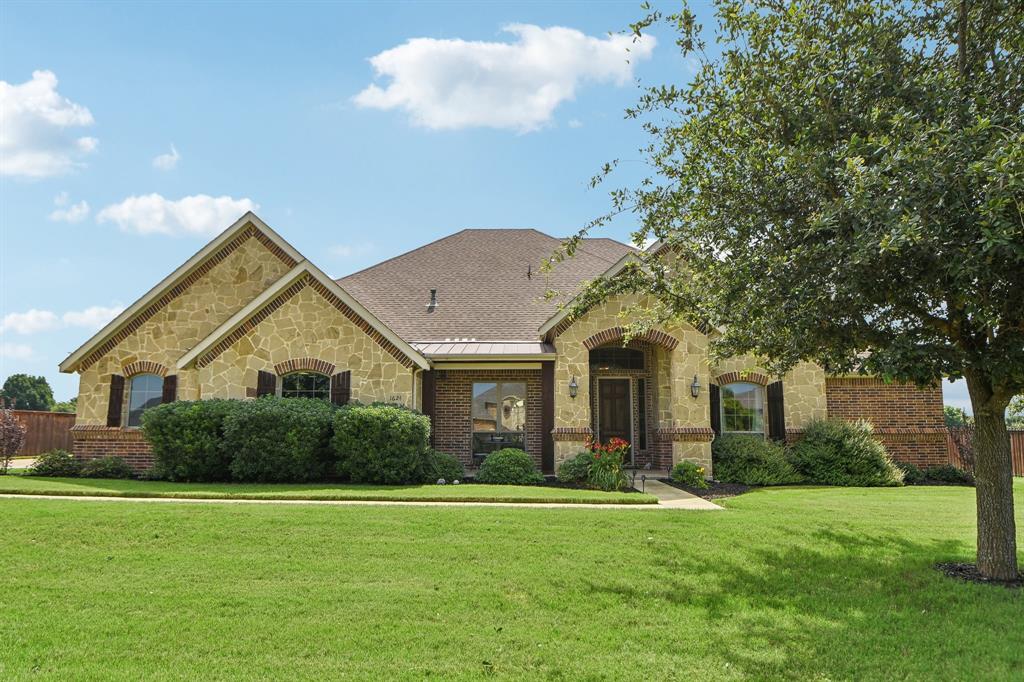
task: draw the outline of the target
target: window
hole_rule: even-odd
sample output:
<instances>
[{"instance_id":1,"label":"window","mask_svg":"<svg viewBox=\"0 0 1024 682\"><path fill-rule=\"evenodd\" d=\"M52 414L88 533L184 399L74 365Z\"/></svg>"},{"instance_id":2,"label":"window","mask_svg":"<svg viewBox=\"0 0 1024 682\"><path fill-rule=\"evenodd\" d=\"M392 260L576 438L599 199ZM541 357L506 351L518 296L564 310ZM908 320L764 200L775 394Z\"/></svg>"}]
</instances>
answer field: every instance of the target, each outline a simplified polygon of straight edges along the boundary
<instances>
[{"instance_id":1,"label":"window","mask_svg":"<svg viewBox=\"0 0 1024 682\"><path fill-rule=\"evenodd\" d=\"M281 396L285 398L306 398L330 400L330 376L314 372L295 372L281 377Z\"/></svg>"},{"instance_id":2,"label":"window","mask_svg":"<svg viewBox=\"0 0 1024 682\"><path fill-rule=\"evenodd\" d=\"M644 370L644 354L642 350L612 346L599 348L590 351L589 358L589 363L592 368L604 370Z\"/></svg>"},{"instance_id":3,"label":"window","mask_svg":"<svg viewBox=\"0 0 1024 682\"><path fill-rule=\"evenodd\" d=\"M761 386L754 384L741 382L724 385L720 388L722 430L726 433L764 434L764 407L763 390Z\"/></svg>"},{"instance_id":4,"label":"window","mask_svg":"<svg viewBox=\"0 0 1024 682\"><path fill-rule=\"evenodd\" d=\"M638 448L642 451L647 449L647 411L646 380L640 377L637 381L637 407L639 428L640 430L638 437Z\"/></svg>"},{"instance_id":5,"label":"window","mask_svg":"<svg viewBox=\"0 0 1024 682\"><path fill-rule=\"evenodd\" d=\"M144 411L161 403L163 390L163 378L157 375L149 374L140 374L131 378L129 386L128 415L127 426L136 427L141 426L141 418Z\"/></svg>"},{"instance_id":6,"label":"window","mask_svg":"<svg viewBox=\"0 0 1024 682\"><path fill-rule=\"evenodd\" d=\"M526 382L509 382L505 383L489 382L473 383L471 412L472 428L472 444L474 457L479 457L496 450L508 447L525 449L526 401Z\"/></svg>"}]
</instances>

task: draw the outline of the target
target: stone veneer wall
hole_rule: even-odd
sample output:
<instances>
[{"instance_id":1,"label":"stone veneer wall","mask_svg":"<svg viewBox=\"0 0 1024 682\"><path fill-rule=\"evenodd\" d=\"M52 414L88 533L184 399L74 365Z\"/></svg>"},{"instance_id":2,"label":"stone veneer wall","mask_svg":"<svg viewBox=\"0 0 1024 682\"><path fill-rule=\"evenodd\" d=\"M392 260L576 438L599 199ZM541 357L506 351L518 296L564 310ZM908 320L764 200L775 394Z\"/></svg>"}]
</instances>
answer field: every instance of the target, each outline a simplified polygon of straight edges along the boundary
<instances>
[{"instance_id":1,"label":"stone veneer wall","mask_svg":"<svg viewBox=\"0 0 1024 682\"><path fill-rule=\"evenodd\" d=\"M527 397L526 451L530 454L538 469L542 469L542 378L540 369L478 370L436 370L433 435L433 448L454 455L467 467L472 467L472 383L477 382L526 381L527 386Z\"/></svg>"}]
</instances>

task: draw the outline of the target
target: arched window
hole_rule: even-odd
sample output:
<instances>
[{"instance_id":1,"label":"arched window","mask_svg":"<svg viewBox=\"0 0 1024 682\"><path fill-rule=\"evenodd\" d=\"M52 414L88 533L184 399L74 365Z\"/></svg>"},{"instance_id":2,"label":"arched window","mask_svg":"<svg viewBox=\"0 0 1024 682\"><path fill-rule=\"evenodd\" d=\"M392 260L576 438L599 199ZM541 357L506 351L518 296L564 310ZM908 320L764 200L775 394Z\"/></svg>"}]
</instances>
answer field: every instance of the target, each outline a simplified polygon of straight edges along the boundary
<instances>
[{"instance_id":1,"label":"arched window","mask_svg":"<svg viewBox=\"0 0 1024 682\"><path fill-rule=\"evenodd\" d=\"M612 346L594 348L589 353L589 363L591 368L603 370L644 370L644 354L642 350Z\"/></svg>"},{"instance_id":2,"label":"arched window","mask_svg":"<svg viewBox=\"0 0 1024 682\"><path fill-rule=\"evenodd\" d=\"M763 387L756 384L744 382L737 382L724 385L720 387L721 421L723 433L733 433L755 435L764 435L764 404Z\"/></svg>"},{"instance_id":3,"label":"arched window","mask_svg":"<svg viewBox=\"0 0 1024 682\"><path fill-rule=\"evenodd\" d=\"M308 398L330 400L330 377L324 374L308 371L289 373L281 378L281 396L285 398Z\"/></svg>"},{"instance_id":4,"label":"arched window","mask_svg":"<svg viewBox=\"0 0 1024 682\"><path fill-rule=\"evenodd\" d=\"M161 403L163 391L163 378L154 374L140 374L132 377L129 386L128 412L127 427L137 427L141 425L141 418L144 411Z\"/></svg>"}]
</instances>

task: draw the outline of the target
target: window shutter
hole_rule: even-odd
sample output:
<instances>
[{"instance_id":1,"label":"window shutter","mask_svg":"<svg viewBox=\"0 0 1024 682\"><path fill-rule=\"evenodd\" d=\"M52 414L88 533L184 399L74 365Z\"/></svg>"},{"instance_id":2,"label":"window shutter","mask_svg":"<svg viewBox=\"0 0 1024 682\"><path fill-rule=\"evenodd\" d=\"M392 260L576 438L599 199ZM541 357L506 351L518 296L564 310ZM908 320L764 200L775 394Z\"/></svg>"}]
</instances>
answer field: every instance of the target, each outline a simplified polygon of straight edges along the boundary
<instances>
[{"instance_id":1,"label":"window shutter","mask_svg":"<svg viewBox=\"0 0 1024 682\"><path fill-rule=\"evenodd\" d=\"M115 374L111 376L107 420L107 427L120 427L121 425L123 400L124 396L125 380L124 376Z\"/></svg>"},{"instance_id":2,"label":"window shutter","mask_svg":"<svg viewBox=\"0 0 1024 682\"><path fill-rule=\"evenodd\" d=\"M785 441L786 437L783 390L783 386L781 381L777 381L767 385L768 434L770 439L778 441Z\"/></svg>"},{"instance_id":3,"label":"window shutter","mask_svg":"<svg viewBox=\"0 0 1024 682\"><path fill-rule=\"evenodd\" d=\"M268 395L272 396L276 394L276 382L277 378L275 373L260 370L258 373L258 377L256 391L256 396L260 397Z\"/></svg>"},{"instance_id":4,"label":"window shutter","mask_svg":"<svg viewBox=\"0 0 1024 682\"><path fill-rule=\"evenodd\" d=\"M177 387L177 375L170 375L165 377L164 376L162 391L162 403L170 403L176 401Z\"/></svg>"},{"instance_id":5,"label":"window shutter","mask_svg":"<svg viewBox=\"0 0 1024 682\"><path fill-rule=\"evenodd\" d=\"M709 387L711 418L711 427L716 435L721 435L721 418L720 395L720 390L717 384L712 383Z\"/></svg>"},{"instance_id":6,"label":"window shutter","mask_svg":"<svg viewBox=\"0 0 1024 682\"><path fill-rule=\"evenodd\" d=\"M331 401L336 405L341 406L346 404L350 401L351 395L351 372L348 370L334 374L331 379Z\"/></svg>"}]
</instances>

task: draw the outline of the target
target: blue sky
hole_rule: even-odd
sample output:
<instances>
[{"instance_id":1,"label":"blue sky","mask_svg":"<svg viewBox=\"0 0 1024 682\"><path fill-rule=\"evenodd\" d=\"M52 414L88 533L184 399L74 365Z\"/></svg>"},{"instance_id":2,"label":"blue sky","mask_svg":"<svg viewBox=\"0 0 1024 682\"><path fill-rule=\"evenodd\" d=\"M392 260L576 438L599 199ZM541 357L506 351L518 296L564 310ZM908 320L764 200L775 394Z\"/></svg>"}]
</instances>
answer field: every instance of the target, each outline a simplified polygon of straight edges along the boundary
<instances>
[{"instance_id":1,"label":"blue sky","mask_svg":"<svg viewBox=\"0 0 1024 682\"><path fill-rule=\"evenodd\" d=\"M235 3L7 3L0 4L0 72L4 112L0 158L0 379L18 371L46 375L60 400L77 393L77 376L59 374L57 364L119 310L139 297L249 207L331 276L343 275L465 227L534 227L555 235L569 234L609 207L606 190L588 190L587 181L607 159L635 160L644 134L621 114L637 97L636 82L681 82L691 71L662 28L627 55L625 37L608 37L642 15L638 2L249 4ZM620 184L640 178L642 164L627 161L618 174ZM631 223L623 219L602 233L627 240ZM946 385L948 402L966 401L966 393Z\"/></svg>"}]
</instances>

